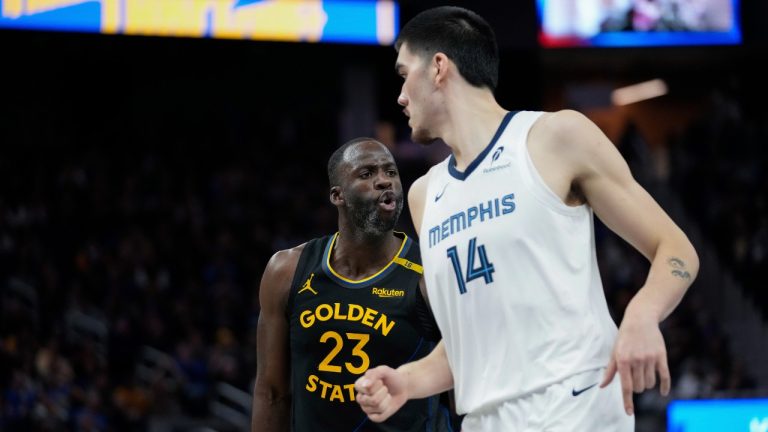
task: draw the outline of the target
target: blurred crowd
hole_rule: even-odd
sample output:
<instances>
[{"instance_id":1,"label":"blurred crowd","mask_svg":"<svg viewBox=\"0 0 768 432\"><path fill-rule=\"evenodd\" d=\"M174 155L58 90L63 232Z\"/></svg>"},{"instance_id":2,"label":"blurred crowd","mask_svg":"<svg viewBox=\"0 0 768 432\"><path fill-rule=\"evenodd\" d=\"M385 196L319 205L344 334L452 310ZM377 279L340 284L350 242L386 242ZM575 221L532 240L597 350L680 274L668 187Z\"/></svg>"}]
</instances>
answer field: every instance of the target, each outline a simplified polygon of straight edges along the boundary
<instances>
[{"instance_id":1,"label":"blurred crowd","mask_svg":"<svg viewBox=\"0 0 768 432\"><path fill-rule=\"evenodd\" d=\"M672 174L670 181L688 210L695 218L718 253L721 262L725 264L760 309L764 319L768 321L768 268L765 264L768 260L768 146L768 112L762 107L753 108L728 93L714 92L707 110L671 147Z\"/></svg>"},{"instance_id":2,"label":"blurred crowd","mask_svg":"<svg viewBox=\"0 0 768 432\"><path fill-rule=\"evenodd\" d=\"M308 148L301 160L289 146L275 146L268 160L260 151L218 145L202 148L170 144L163 148L115 148L104 144L71 148L2 148L0 183L0 274L2 291L0 317L0 430L146 430L148 415L178 412L193 416L206 416L212 383L222 381L247 390L255 372L255 328L258 315L257 294L261 271L274 250L294 245L333 226L336 217L327 202L323 168ZM144 347L151 347L173 358L172 380L138 374Z\"/></svg>"},{"instance_id":3,"label":"blurred crowd","mask_svg":"<svg viewBox=\"0 0 768 432\"><path fill-rule=\"evenodd\" d=\"M214 386L222 381L249 393L255 375L259 280L271 253L335 230L336 211L329 203L325 163L337 142L278 135L265 142L233 141L208 145L179 142L141 146L118 146L92 142L75 145L0 146L0 430L140 431L149 429L151 419L174 415L198 418L209 416ZM767 157L760 145L768 139L767 119L746 120L734 105L724 99L671 146L675 169L670 181L703 231L709 233L722 259L762 305L767 304L764 287L768 274L763 263L768 252ZM674 384L673 397L694 398L756 386L732 351L716 319L701 305L694 289L664 326ZM649 265L640 255L598 223L597 238L602 275L613 316L618 322L625 305L644 280ZM406 187L428 164L413 157L412 146L394 144ZM640 401L638 414L663 415L664 400ZM157 352L171 361L160 375L146 363ZM410 231L406 214L401 228Z\"/></svg>"}]
</instances>

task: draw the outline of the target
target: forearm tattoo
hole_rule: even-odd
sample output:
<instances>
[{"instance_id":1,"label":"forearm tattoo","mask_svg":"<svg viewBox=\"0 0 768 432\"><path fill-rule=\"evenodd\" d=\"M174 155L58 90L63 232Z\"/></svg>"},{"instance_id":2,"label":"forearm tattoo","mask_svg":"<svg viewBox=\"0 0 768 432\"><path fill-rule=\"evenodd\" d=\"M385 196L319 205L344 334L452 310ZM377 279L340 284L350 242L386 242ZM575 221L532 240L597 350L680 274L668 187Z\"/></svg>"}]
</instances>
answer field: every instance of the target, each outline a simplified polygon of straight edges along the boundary
<instances>
[{"instance_id":1,"label":"forearm tattoo","mask_svg":"<svg viewBox=\"0 0 768 432\"><path fill-rule=\"evenodd\" d=\"M687 280L691 279L690 273L685 270L685 263L680 259L676 257L672 257L667 260L667 262L672 268L671 274L682 279Z\"/></svg>"}]
</instances>

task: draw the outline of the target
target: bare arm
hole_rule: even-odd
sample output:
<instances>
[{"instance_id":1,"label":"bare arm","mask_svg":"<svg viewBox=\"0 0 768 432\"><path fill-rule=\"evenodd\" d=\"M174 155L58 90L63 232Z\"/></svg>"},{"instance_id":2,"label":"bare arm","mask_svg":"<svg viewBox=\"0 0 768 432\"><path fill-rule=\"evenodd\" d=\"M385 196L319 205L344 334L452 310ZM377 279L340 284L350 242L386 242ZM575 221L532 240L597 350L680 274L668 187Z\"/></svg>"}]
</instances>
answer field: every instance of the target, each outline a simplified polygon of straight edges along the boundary
<instances>
[{"instance_id":1,"label":"bare arm","mask_svg":"<svg viewBox=\"0 0 768 432\"><path fill-rule=\"evenodd\" d=\"M416 361L402 365L397 369L393 369L387 366L381 366L370 369L356 381L355 386L357 392L356 399L365 413L375 422L383 422L398 410L407 400L415 398L423 398L449 390L453 387L453 378L448 362L443 341L440 341L429 355ZM408 193L409 206L415 229L419 232L422 218L428 173L414 182ZM423 295L427 301L426 291L423 284L419 284Z\"/></svg>"},{"instance_id":2,"label":"bare arm","mask_svg":"<svg viewBox=\"0 0 768 432\"><path fill-rule=\"evenodd\" d=\"M626 163L615 147L599 129L584 116L572 111L561 111L543 119L541 130L549 153L559 154L567 168L569 177L601 220L612 230L633 246L651 262L648 278L627 307L603 384L608 385L617 370L620 374L627 412L632 413L631 391L639 392L655 386L655 375L658 370L662 394L667 394L670 386L665 347L658 326L677 306L698 272L698 257L688 238L655 201L633 178Z\"/></svg>"},{"instance_id":3,"label":"bare arm","mask_svg":"<svg viewBox=\"0 0 768 432\"><path fill-rule=\"evenodd\" d=\"M453 377L448 362L443 341L441 340L430 354L416 362L408 363L397 369L406 376L409 382L409 393L411 398L421 398L430 396L453 388ZM408 193L409 207L413 223L418 234L420 230L426 197L429 172L413 183ZM426 285L423 279L419 283L423 296L429 307L429 301L426 290Z\"/></svg>"},{"instance_id":4,"label":"bare arm","mask_svg":"<svg viewBox=\"0 0 768 432\"><path fill-rule=\"evenodd\" d=\"M257 373L254 390L251 431L282 432L289 430L289 416L291 399L289 374L290 364L288 333L288 324L285 314L285 309L290 291L290 287L302 247L278 252L269 261L261 281L259 297L261 308L257 330Z\"/></svg>"},{"instance_id":5,"label":"bare arm","mask_svg":"<svg viewBox=\"0 0 768 432\"><path fill-rule=\"evenodd\" d=\"M562 111L552 114L551 122L559 121L559 127L554 128L563 153L573 167L572 176L575 183L597 215L606 225L634 247L651 262L651 268L645 284L632 303L642 303L641 309L659 322L666 318L679 303L698 271L698 257L688 238L648 193L633 178L626 163L615 147L599 129L584 116L573 111Z\"/></svg>"},{"instance_id":6,"label":"bare arm","mask_svg":"<svg viewBox=\"0 0 768 432\"><path fill-rule=\"evenodd\" d=\"M453 387L453 379L448 363L443 341L440 341L429 355L414 362L404 364L397 369L393 369L387 366L380 366L369 370L355 382L355 387L357 391L356 399L362 409L373 422L382 422L386 420L400 408L410 399L416 399L428 397L449 390Z\"/></svg>"},{"instance_id":7,"label":"bare arm","mask_svg":"<svg viewBox=\"0 0 768 432\"><path fill-rule=\"evenodd\" d=\"M435 347L430 354L414 362L404 364L396 370L404 376L408 385L406 390L410 400L424 398L449 390L453 388L453 379L447 358L443 341L440 341Z\"/></svg>"}]
</instances>

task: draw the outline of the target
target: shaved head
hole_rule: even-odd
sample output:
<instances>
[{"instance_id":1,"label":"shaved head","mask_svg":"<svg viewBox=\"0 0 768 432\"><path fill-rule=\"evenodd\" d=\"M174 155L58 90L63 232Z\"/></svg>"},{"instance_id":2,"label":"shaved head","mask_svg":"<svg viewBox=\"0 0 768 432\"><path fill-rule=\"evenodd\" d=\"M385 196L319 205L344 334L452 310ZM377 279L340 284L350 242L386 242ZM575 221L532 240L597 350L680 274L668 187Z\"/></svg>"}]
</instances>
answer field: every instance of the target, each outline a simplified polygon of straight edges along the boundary
<instances>
[{"instance_id":1,"label":"shaved head","mask_svg":"<svg viewBox=\"0 0 768 432\"><path fill-rule=\"evenodd\" d=\"M382 144L373 138L367 137L359 137L351 140L345 143L335 150L328 160L327 170L330 187L340 186L341 181L340 168L343 163L355 159L359 154L356 148L358 144L369 142L371 142L379 144L389 152L389 150Z\"/></svg>"}]
</instances>

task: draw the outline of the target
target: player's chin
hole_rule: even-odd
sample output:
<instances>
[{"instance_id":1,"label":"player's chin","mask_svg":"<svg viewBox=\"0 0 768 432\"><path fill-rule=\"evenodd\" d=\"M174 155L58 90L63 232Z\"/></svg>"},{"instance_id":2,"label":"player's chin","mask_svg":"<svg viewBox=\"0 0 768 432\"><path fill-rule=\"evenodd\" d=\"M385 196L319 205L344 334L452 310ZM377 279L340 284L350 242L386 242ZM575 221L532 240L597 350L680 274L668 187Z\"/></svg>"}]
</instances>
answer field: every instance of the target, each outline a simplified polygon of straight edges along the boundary
<instances>
[{"instance_id":1,"label":"player's chin","mask_svg":"<svg viewBox=\"0 0 768 432\"><path fill-rule=\"evenodd\" d=\"M428 130L423 128L415 127L412 131L411 137L414 142L424 145L428 145L432 143L437 140Z\"/></svg>"},{"instance_id":2,"label":"player's chin","mask_svg":"<svg viewBox=\"0 0 768 432\"><path fill-rule=\"evenodd\" d=\"M379 216L382 221L385 225L390 225L394 227L400 215L402 208L398 206L393 209L389 210L389 209L380 212Z\"/></svg>"}]
</instances>

